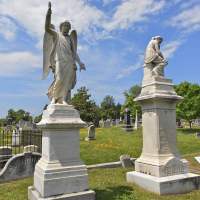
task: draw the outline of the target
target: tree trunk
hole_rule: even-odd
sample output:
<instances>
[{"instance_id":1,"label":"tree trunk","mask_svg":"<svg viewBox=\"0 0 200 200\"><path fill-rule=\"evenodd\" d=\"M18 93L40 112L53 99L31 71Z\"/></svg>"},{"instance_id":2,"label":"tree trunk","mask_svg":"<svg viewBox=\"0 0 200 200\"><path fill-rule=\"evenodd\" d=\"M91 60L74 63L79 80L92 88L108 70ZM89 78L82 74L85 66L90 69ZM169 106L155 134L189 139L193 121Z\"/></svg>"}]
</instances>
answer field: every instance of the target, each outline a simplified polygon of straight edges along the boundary
<instances>
[{"instance_id":1,"label":"tree trunk","mask_svg":"<svg viewBox=\"0 0 200 200\"><path fill-rule=\"evenodd\" d=\"M189 120L189 124L190 130L192 127L192 122L193 121Z\"/></svg>"}]
</instances>

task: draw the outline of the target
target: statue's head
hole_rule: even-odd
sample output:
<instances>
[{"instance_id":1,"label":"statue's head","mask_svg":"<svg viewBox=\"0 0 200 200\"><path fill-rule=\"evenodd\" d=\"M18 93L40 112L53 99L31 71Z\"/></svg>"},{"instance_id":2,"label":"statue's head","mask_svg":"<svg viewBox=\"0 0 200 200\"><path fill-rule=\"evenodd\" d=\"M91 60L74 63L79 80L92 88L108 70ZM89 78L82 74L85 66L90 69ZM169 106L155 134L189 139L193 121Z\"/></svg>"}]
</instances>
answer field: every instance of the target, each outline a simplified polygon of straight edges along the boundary
<instances>
[{"instance_id":1,"label":"statue's head","mask_svg":"<svg viewBox=\"0 0 200 200\"><path fill-rule=\"evenodd\" d=\"M61 23L60 26L60 31L64 36L68 35L69 32L71 28L71 25L69 21L65 21Z\"/></svg>"},{"instance_id":2,"label":"statue's head","mask_svg":"<svg viewBox=\"0 0 200 200\"><path fill-rule=\"evenodd\" d=\"M153 40L157 40L159 44L162 43L163 39L161 36L156 36L152 37Z\"/></svg>"}]
</instances>

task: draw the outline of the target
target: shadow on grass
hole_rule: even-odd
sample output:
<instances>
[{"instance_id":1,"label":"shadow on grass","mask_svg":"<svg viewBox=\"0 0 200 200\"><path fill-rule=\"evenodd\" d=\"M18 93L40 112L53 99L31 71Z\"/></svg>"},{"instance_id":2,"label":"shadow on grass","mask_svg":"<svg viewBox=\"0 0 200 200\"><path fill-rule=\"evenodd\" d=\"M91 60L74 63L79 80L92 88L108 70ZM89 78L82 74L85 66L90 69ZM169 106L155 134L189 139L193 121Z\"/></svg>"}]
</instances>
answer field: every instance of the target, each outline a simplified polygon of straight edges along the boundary
<instances>
[{"instance_id":1,"label":"shadow on grass","mask_svg":"<svg viewBox=\"0 0 200 200\"><path fill-rule=\"evenodd\" d=\"M137 200L139 199L135 196L133 188L126 186L118 186L116 187L108 187L104 189L100 190L101 189L94 189L96 193L96 200Z\"/></svg>"},{"instance_id":2,"label":"shadow on grass","mask_svg":"<svg viewBox=\"0 0 200 200\"><path fill-rule=\"evenodd\" d=\"M200 132L200 128L190 128L192 129L188 128L178 128L177 130L182 133L185 134L193 134L197 132Z\"/></svg>"}]
</instances>

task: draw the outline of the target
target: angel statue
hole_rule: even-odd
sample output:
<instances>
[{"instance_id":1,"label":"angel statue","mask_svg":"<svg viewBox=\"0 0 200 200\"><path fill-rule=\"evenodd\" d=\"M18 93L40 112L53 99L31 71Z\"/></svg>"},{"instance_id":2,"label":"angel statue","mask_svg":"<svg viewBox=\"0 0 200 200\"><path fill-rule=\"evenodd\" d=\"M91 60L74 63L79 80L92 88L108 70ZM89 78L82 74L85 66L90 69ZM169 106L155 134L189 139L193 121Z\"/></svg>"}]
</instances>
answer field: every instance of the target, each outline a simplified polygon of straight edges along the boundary
<instances>
[{"instance_id":1,"label":"angel statue","mask_svg":"<svg viewBox=\"0 0 200 200\"><path fill-rule=\"evenodd\" d=\"M161 51L160 50L160 44L162 43L163 39L161 36L155 36L154 38L153 36L146 49L146 50L144 62L145 62L145 67L150 67L151 69L152 76L163 77L164 77L164 68L168 63L166 59L164 57Z\"/></svg>"},{"instance_id":2,"label":"angel statue","mask_svg":"<svg viewBox=\"0 0 200 200\"><path fill-rule=\"evenodd\" d=\"M61 104L67 104L71 97L71 91L74 87L76 83L76 72L77 68L76 63L78 63L80 67L80 71L85 69L85 65L81 62L79 57L77 53L77 34L75 30L70 31L71 29L71 25L69 21L65 21L60 24L60 31L57 33L53 24L51 24L51 16L52 12L51 8L51 4L49 1L49 7L46 15L45 30L43 48L43 80L47 77L51 69L54 75L54 81L50 86L47 94L52 104L58 103Z\"/></svg>"}]
</instances>

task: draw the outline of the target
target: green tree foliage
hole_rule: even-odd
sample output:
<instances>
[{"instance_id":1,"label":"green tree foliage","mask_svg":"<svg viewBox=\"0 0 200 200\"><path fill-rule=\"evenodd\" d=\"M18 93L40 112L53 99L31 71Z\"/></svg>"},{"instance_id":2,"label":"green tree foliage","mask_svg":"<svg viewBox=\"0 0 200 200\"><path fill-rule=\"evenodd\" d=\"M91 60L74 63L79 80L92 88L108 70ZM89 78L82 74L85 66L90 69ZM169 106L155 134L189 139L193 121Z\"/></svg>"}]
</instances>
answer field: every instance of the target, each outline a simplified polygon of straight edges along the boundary
<instances>
[{"instance_id":1,"label":"green tree foliage","mask_svg":"<svg viewBox=\"0 0 200 200\"><path fill-rule=\"evenodd\" d=\"M176 109L177 113L177 118L180 119L184 119L188 121L190 125L190 129L192 125L192 119L196 119L196 118L200 117L200 85L187 82L184 82L174 87L178 95L182 96L184 99L178 104Z\"/></svg>"},{"instance_id":2,"label":"green tree foliage","mask_svg":"<svg viewBox=\"0 0 200 200\"><path fill-rule=\"evenodd\" d=\"M103 118L105 120L109 118L111 119L115 119L120 118L121 103L120 105L119 102L116 106L114 98L115 97L108 95L106 96L105 97L101 103L101 109L100 107L101 113L101 118Z\"/></svg>"},{"instance_id":3,"label":"green tree foliage","mask_svg":"<svg viewBox=\"0 0 200 200\"><path fill-rule=\"evenodd\" d=\"M12 109L9 109L6 118L7 123L14 124L16 124L20 120L22 119L26 121L32 121L32 117L29 112L27 112L22 109L20 109L16 111Z\"/></svg>"},{"instance_id":4,"label":"green tree foliage","mask_svg":"<svg viewBox=\"0 0 200 200\"><path fill-rule=\"evenodd\" d=\"M79 110L81 119L84 121L88 122L92 122L96 125L98 125L99 117L100 119L99 109L98 107L93 100L89 99L91 98L91 96L88 92L88 90L86 87L82 87L77 90L77 94L76 92L71 100L71 104L75 107L75 109Z\"/></svg>"},{"instance_id":5,"label":"green tree foliage","mask_svg":"<svg viewBox=\"0 0 200 200\"><path fill-rule=\"evenodd\" d=\"M135 118L136 110L138 111L138 116L141 117L141 106L136 102L133 100L140 94L141 90L141 87L139 85L135 85L133 86L129 89L130 90L124 92L125 98L125 102L121 109L121 112L124 113L125 108L129 108L131 112L132 117Z\"/></svg>"}]
</instances>

